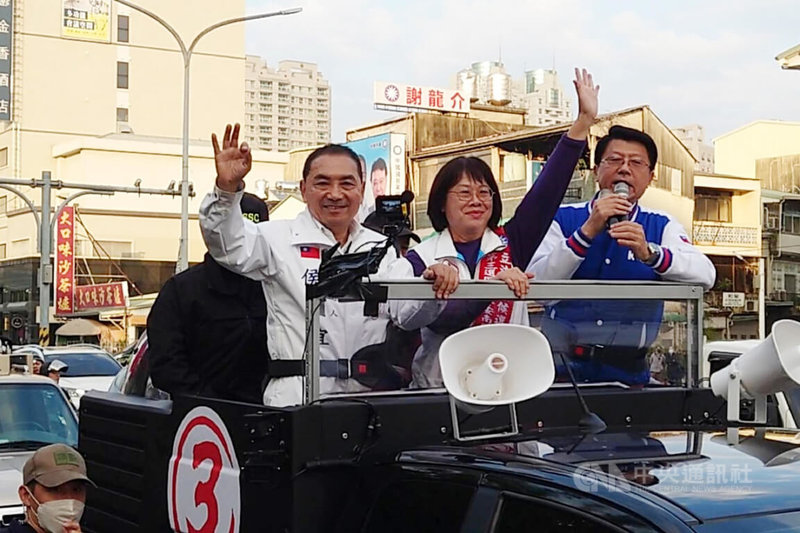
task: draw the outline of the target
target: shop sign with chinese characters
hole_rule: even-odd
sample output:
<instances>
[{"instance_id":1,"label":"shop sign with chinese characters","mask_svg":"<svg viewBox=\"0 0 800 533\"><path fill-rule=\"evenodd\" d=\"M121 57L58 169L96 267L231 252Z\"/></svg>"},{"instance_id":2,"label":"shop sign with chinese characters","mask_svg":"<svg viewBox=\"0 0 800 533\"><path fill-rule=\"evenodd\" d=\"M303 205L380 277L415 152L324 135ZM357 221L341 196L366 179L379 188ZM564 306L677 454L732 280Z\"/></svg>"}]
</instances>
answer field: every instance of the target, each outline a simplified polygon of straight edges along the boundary
<instances>
[{"instance_id":1,"label":"shop sign with chinese characters","mask_svg":"<svg viewBox=\"0 0 800 533\"><path fill-rule=\"evenodd\" d=\"M74 299L75 311L77 313L88 311L100 311L118 308L123 308L127 306L128 299L127 282L111 282L111 283L92 285L80 285L75 287Z\"/></svg>"},{"instance_id":2,"label":"shop sign with chinese characters","mask_svg":"<svg viewBox=\"0 0 800 533\"><path fill-rule=\"evenodd\" d=\"M12 100L11 93L11 78L13 70L12 68L13 4L12 0L0 0L0 121L12 121L11 104Z\"/></svg>"},{"instance_id":3,"label":"shop sign with chinese characters","mask_svg":"<svg viewBox=\"0 0 800 533\"><path fill-rule=\"evenodd\" d=\"M375 82L374 89L374 104L380 108L405 109L422 109L452 113L467 114L470 110L470 101L457 90L426 87L384 82Z\"/></svg>"},{"instance_id":4,"label":"shop sign with chinese characters","mask_svg":"<svg viewBox=\"0 0 800 533\"><path fill-rule=\"evenodd\" d=\"M74 271L75 264L74 257L74 208L66 205L62 210L56 222L55 278L55 315L67 315L75 313L74 298L74 282L75 278Z\"/></svg>"}]
</instances>

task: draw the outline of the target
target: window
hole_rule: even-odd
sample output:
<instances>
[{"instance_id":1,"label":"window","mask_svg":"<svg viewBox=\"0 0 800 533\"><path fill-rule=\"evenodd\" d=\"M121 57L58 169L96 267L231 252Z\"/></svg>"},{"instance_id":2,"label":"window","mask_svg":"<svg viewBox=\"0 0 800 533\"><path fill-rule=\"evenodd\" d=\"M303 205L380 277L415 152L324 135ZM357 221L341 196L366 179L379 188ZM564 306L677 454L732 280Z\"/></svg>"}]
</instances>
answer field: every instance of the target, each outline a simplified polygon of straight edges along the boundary
<instances>
[{"instance_id":1,"label":"window","mask_svg":"<svg viewBox=\"0 0 800 533\"><path fill-rule=\"evenodd\" d=\"M76 255L82 255L88 257L97 257L104 258L108 257L115 258L133 257L133 247L131 242L121 241L109 241L97 240L97 247L88 241L82 241L82 245L79 249L78 242L76 242L75 251Z\"/></svg>"},{"instance_id":2,"label":"window","mask_svg":"<svg viewBox=\"0 0 800 533\"><path fill-rule=\"evenodd\" d=\"M702 221L725 222L731 222L731 211L732 193L723 191L697 190L695 197L695 212L694 219Z\"/></svg>"},{"instance_id":3,"label":"window","mask_svg":"<svg viewBox=\"0 0 800 533\"><path fill-rule=\"evenodd\" d=\"M502 502L499 519L492 533L508 533L524 531L590 531L600 533L620 531L615 528L597 521L582 513L578 510L567 509L544 504L535 500L516 497L505 497Z\"/></svg>"},{"instance_id":4,"label":"window","mask_svg":"<svg viewBox=\"0 0 800 533\"><path fill-rule=\"evenodd\" d=\"M0 259L5 259L6 257L6 244L4 243L2 244L0 244Z\"/></svg>"},{"instance_id":5,"label":"window","mask_svg":"<svg viewBox=\"0 0 800 533\"><path fill-rule=\"evenodd\" d=\"M71 445L77 445L78 437L78 429L75 417L66 401L55 386L44 384L13 384L3 384L0 388L0 400L4 407L0 424L4 429L4 442L9 443L37 440L47 442L65 442Z\"/></svg>"},{"instance_id":6,"label":"window","mask_svg":"<svg viewBox=\"0 0 800 533\"><path fill-rule=\"evenodd\" d=\"M390 485L382 490L371 512L366 527L362 530L367 533L384 533L422 531L434 531L438 533L459 532L474 490L467 486L453 483L410 480ZM539 529L528 529L532 531Z\"/></svg>"},{"instance_id":7,"label":"window","mask_svg":"<svg viewBox=\"0 0 800 533\"><path fill-rule=\"evenodd\" d=\"M554 107L558 107L560 99L559 96L559 90L557 89L549 89L548 92L549 96L548 101L549 99L549 106Z\"/></svg>"},{"instance_id":8,"label":"window","mask_svg":"<svg viewBox=\"0 0 800 533\"><path fill-rule=\"evenodd\" d=\"M125 15L118 15L117 20L117 42L129 42L129 16Z\"/></svg>"},{"instance_id":9,"label":"window","mask_svg":"<svg viewBox=\"0 0 800 533\"><path fill-rule=\"evenodd\" d=\"M800 213L796 212L785 212L783 215L782 231L792 234L796 235L800 235Z\"/></svg>"},{"instance_id":10,"label":"window","mask_svg":"<svg viewBox=\"0 0 800 533\"><path fill-rule=\"evenodd\" d=\"M116 118L117 122L126 122L127 124L129 117L129 112L128 108L118 108L120 107L116 108Z\"/></svg>"},{"instance_id":11,"label":"window","mask_svg":"<svg viewBox=\"0 0 800 533\"><path fill-rule=\"evenodd\" d=\"M124 89L129 89L129 64L126 62L117 62L117 88Z\"/></svg>"},{"instance_id":12,"label":"window","mask_svg":"<svg viewBox=\"0 0 800 533\"><path fill-rule=\"evenodd\" d=\"M1 149L0 150L0 167L4 167L8 165L8 149L9 148L5 147Z\"/></svg>"},{"instance_id":13,"label":"window","mask_svg":"<svg viewBox=\"0 0 800 533\"><path fill-rule=\"evenodd\" d=\"M0 215L6 213L7 211L7 196L3 195L4 196L0 196Z\"/></svg>"}]
</instances>

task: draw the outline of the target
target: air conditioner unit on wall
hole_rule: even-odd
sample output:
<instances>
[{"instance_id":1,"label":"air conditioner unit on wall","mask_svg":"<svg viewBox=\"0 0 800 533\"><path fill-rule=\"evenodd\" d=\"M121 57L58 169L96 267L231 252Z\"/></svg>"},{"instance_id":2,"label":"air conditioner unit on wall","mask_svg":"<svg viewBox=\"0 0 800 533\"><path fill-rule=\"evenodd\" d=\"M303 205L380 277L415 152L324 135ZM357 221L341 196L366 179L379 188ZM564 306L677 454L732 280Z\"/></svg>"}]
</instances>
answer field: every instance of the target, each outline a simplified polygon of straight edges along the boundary
<instances>
[{"instance_id":1,"label":"air conditioner unit on wall","mask_svg":"<svg viewBox=\"0 0 800 533\"><path fill-rule=\"evenodd\" d=\"M745 302L745 311L748 312L757 312L758 310L758 301L754 300L749 300Z\"/></svg>"}]
</instances>

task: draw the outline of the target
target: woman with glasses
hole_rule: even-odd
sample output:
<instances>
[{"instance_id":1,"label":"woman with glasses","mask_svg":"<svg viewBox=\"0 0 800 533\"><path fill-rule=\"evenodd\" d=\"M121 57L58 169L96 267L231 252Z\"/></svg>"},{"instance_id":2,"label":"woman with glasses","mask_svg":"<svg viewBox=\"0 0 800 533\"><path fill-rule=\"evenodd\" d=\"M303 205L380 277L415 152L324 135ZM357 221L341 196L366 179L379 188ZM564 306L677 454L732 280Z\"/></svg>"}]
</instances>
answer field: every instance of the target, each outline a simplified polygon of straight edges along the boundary
<instances>
[{"instance_id":1,"label":"woman with glasses","mask_svg":"<svg viewBox=\"0 0 800 533\"><path fill-rule=\"evenodd\" d=\"M405 303L394 308L395 321L405 329L422 328L422 344L417 351L412 368L414 386L422 388L441 386L442 382L438 361L439 344L450 334L473 325L500 323L529 324L525 302L499 301L492 302L446 301L447 296L455 290L461 280L503 280L518 298L527 294L530 276L523 272L552 221L569 183L578 160L584 151L589 130L597 114L597 96L599 87L594 85L591 75L585 70L576 69L574 84L579 99L579 114L566 135L560 139L534 185L524 198L511 219L501 227L502 205L499 188L490 168L483 160L475 157L458 157L445 164L436 175L429 193L427 213L437 234L408 251L405 274L432 280L438 301Z\"/></svg>"}]
</instances>

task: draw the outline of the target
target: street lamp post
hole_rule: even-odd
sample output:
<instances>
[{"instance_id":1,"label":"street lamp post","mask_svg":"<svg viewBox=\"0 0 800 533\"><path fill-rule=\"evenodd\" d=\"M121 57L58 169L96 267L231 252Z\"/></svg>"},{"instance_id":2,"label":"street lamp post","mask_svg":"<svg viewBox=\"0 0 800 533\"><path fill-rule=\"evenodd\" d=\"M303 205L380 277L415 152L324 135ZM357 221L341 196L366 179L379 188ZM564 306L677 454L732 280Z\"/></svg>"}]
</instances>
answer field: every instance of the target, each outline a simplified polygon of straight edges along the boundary
<instances>
[{"instance_id":1,"label":"street lamp post","mask_svg":"<svg viewBox=\"0 0 800 533\"><path fill-rule=\"evenodd\" d=\"M179 255L176 267L176 273L188 269L188 191L189 185L188 178L189 156L189 100L190 64L192 53L199 40L207 34L218 28L235 23L277 16L289 15L301 12L303 8L297 8L228 19L214 24L200 31L187 48L183 40L174 28L156 14L127 0L116 0L117 2L148 16L164 27L175 38L181 51L184 65L183 110L182 149L181 202L181 226L179 246Z\"/></svg>"}]
</instances>

